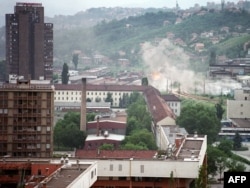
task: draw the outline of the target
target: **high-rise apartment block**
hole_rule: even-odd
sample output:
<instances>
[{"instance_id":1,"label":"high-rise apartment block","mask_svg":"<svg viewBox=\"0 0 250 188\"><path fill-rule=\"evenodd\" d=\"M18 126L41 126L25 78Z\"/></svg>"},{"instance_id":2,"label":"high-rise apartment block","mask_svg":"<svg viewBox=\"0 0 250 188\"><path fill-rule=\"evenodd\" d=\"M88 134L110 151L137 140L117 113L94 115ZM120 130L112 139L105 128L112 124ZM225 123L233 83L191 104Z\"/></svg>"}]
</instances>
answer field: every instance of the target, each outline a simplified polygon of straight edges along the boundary
<instances>
[{"instance_id":1,"label":"high-rise apartment block","mask_svg":"<svg viewBox=\"0 0 250 188\"><path fill-rule=\"evenodd\" d=\"M53 128L54 106L54 90L52 86L47 84L31 84L30 81L17 81L17 84L4 84L0 86L0 156L23 157L51 157L53 150Z\"/></svg>"},{"instance_id":2,"label":"high-rise apartment block","mask_svg":"<svg viewBox=\"0 0 250 188\"><path fill-rule=\"evenodd\" d=\"M26 79L39 80L43 79L48 80L52 80L53 70L53 24L49 23L44 23L44 7L39 3L16 3L14 14L6 14L6 55L7 71L7 75L22 76Z\"/></svg>"}]
</instances>

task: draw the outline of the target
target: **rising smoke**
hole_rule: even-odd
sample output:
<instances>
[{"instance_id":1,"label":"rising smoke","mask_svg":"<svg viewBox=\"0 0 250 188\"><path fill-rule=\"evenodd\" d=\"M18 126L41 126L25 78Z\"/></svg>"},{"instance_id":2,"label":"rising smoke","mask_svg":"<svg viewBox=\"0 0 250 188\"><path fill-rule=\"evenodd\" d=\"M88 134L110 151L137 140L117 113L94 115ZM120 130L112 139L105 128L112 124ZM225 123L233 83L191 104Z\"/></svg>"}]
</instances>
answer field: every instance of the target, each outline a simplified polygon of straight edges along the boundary
<instances>
[{"instance_id":1,"label":"rising smoke","mask_svg":"<svg viewBox=\"0 0 250 188\"><path fill-rule=\"evenodd\" d=\"M205 79L205 75L200 75L189 69L190 61L189 57L182 48L176 46L167 39L163 39L163 40L156 44L154 44L147 42L142 45L142 57L146 68L145 72L150 84L162 92L169 92L180 89L181 92L194 93L201 93L212 94L217 95L224 91L228 91L232 89L240 86L240 84L232 80L228 81L222 81L216 82L211 80ZM173 87L174 83L181 85L177 88Z\"/></svg>"}]
</instances>

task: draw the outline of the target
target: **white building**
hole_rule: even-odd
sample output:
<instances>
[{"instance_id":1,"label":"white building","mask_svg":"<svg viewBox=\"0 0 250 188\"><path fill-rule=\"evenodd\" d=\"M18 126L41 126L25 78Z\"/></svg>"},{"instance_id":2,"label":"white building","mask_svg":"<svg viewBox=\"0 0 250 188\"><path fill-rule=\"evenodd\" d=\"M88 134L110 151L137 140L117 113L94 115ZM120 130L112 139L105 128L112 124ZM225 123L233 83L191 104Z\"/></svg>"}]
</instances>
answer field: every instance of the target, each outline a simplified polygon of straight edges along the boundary
<instances>
[{"instance_id":1,"label":"white building","mask_svg":"<svg viewBox=\"0 0 250 188\"><path fill-rule=\"evenodd\" d=\"M219 136L224 136L232 139L237 131L241 136L244 141L250 141L250 88L242 88L240 89L235 89L234 92L234 100L227 100L227 117L229 124L222 127Z\"/></svg>"},{"instance_id":2,"label":"white building","mask_svg":"<svg viewBox=\"0 0 250 188\"><path fill-rule=\"evenodd\" d=\"M95 101L97 100L101 102L101 101L105 101L109 92L112 96L113 102L111 107L119 107L119 103L124 94L128 94L129 95L134 92L137 92L141 93L145 90L145 86L127 85L87 85L86 98L86 99L90 99L91 101ZM55 104L58 102L70 102L72 105L72 101L74 103L81 103L81 95L82 85L80 84L62 85L64 84L55 84L55 89L54 100Z\"/></svg>"},{"instance_id":3,"label":"white building","mask_svg":"<svg viewBox=\"0 0 250 188\"><path fill-rule=\"evenodd\" d=\"M173 94L165 94L167 95L162 95L162 97L166 102L168 105L172 110L175 114L176 116L180 116L181 106L181 102L180 98L179 98Z\"/></svg>"}]
</instances>

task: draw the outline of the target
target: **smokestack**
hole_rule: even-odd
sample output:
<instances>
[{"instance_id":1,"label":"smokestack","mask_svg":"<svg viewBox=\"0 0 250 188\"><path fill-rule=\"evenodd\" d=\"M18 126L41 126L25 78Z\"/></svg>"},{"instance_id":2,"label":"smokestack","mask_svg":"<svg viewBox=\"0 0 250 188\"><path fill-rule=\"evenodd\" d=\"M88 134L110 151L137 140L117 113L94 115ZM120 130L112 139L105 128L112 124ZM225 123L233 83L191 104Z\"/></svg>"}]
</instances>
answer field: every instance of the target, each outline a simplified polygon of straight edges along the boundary
<instances>
[{"instance_id":1,"label":"smokestack","mask_svg":"<svg viewBox=\"0 0 250 188\"><path fill-rule=\"evenodd\" d=\"M97 116L97 136L99 136L100 127L99 126L99 116Z\"/></svg>"},{"instance_id":2,"label":"smokestack","mask_svg":"<svg viewBox=\"0 0 250 188\"><path fill-rule=\"evenodd\" d=\"M80 119L81 117L80 126L80 130L82 131L86 131L86 78L82 78L82 87L81 102L81 112Z\"/></svg>"}]
</instances>

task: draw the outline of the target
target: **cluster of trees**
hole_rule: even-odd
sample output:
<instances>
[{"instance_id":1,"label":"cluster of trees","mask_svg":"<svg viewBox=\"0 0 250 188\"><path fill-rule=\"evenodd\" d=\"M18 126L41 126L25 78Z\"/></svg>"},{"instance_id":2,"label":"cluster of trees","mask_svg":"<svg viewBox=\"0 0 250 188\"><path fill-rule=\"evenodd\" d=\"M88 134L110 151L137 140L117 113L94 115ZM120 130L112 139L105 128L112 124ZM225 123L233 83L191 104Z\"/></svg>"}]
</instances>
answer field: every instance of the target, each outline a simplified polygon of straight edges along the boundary
<instances>
[{"instance_id":1,"label":"cluster of trees","mask_svg":"<svg viewBox=\"0 0 250 188\"><path fill-rule=\"evenodd\" d=\"M191 101L181 109L181 113L179 117L177 119L177 124L185 128L189 134L194 134L195 131L199 134L203 135L207 135L207 139L209 144L211 144L216 141L218 133L219 133L221 127L220 122L216 114L216 111L214 107L193 101Z\"/></svg>"},{"instance_id":2,"label":"cluster of trees","mask_svg":"<svg viewBox=\"0 0 250 188\"><path fill-rule=\"evenodd\" d=\"M232 141L227 139L224 139L220 140L219 144L215 146L211 145L208 145L207 151L208 159L207 157L208 174L214 176L217 174L221 176L224 171L237 172L242 172L246 170L246 168L244 164L245 163L249 165L250 163L249 161L234 154L233 153L232 151L234 147L235 142Z\"/></svg>"},{"instance_id":3,"label":"cluster of trees","mask_svg":"<svg viewBox=\"0 0 250 188\"><path fill-rule=\"evenodd\" d=\"M152 150L157 149L157 148L154 137L151 131L151 125L152 121L151 116L146 107L146 104L144 99L143 96L137 93L138 94L134 94L134 96L135 102L134 102L128 106L127 111L127 122L126 135L125 139L122 144L121 148L124 149L148 150Z\"/></svg>"},{"instance_id":4,"label":"cluster of trees","mask_svg":"<svg viewBox=\"0 0 250 188\"><path fill-rule=\"evenodd\" d=\"M243 163L250 164L250 161L244 159L232 153L232 150L238 150L242 147L241 142L242 140L239 134L237 132L233 140L224 139L220 140L218 138L218 134L220 130L221 126L220 121L225 111L223 107L223 101L221 100L216 104L214 105L198 102L191 100L187 100L183 106L180 116L177 119L177 124L185 128L189 134L193 134L195 132L199 133L197 134L207 135L208 146L207 151L207 174L213 176L217 174L222 175L222 172L227 171L233 171L231 172L239 171L243 171L246 169ZM195 183L201 186L203 182L202 178L199 178ZM204 169L200 169L200 173L204 172ZM215 146L214 143L218 142L219 144ZM200 176L203 176L204 174L200 174Z\"/></svg>"},{"instance_id":5,"label":"cluster of trees","mask_svg":"<svg viewBox=\"0 0 250 188\"><path fill-rule=\"evenodd\" d=\"M65 114L63 119L59 120L56 124L54 128L54 145L56 150L63 149L83 148L82 147L87 136L85 132L80 130L80 113L78 112L69 112ZM89 113L91 114L87 114L87 121L93 121L95 117L95 113Z\"/></svg>"}]
</instances>

